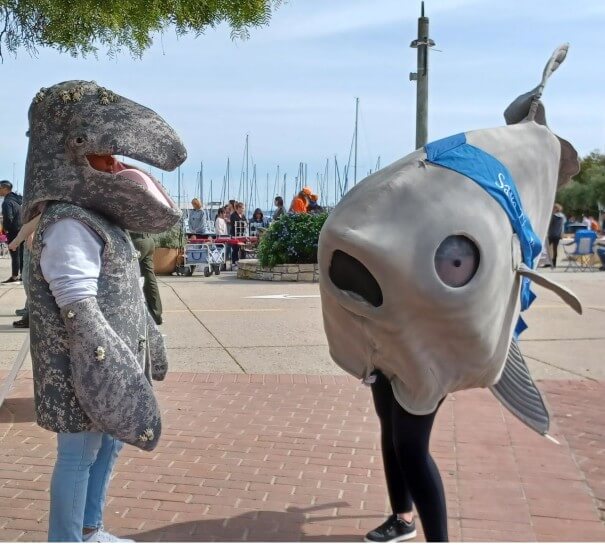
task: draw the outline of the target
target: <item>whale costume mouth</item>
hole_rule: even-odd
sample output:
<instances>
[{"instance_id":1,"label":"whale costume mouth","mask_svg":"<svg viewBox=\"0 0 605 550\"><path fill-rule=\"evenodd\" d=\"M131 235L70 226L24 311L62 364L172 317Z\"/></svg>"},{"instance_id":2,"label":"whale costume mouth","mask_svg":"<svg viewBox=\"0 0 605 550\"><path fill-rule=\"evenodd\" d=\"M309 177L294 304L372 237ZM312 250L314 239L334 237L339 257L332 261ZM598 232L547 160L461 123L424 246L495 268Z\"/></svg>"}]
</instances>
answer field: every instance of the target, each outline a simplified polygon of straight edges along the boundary
<instances>
[{"instance_id":1,"label":"whale costume mouth","mask_svg":"<svg viewBox=\"0 0 605 550\"><path fill-rule=\"evenodd\" d=\"M126 168L117 174L143 186L153 198L161 204L169 208L176 208L176 205L165 191L159 182L149 174L135 168Z\"/></svg>"},{"instance_id":2,"label":"whale costume mouth","mask_svg":"<svg viewBox=\"0 0 605 550\"><path fill-rule=\"evenodd\" d=\"M141 169L126 163L117 160L114 155L103 155L87 154L86 158L90 167L94 170L105 173L111 173L125 178L141 186L158 202L164 206L170 208L177 208L177 206L163 187L161 183L150 174Z\"/></svg>"}]
</instances>

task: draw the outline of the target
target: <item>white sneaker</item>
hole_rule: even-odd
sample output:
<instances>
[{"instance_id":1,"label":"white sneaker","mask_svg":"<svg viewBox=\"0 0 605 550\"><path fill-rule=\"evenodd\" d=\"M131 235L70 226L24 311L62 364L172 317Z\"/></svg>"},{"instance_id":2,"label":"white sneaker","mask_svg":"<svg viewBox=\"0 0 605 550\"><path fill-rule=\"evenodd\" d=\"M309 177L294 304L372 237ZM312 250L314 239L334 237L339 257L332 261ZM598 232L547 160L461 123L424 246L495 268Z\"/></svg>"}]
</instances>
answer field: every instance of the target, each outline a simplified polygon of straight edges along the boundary
<instances>
[{"instance_id":1,"label":"white sneaker","mask_svg":"<svg viewBox=\"0 0 605 550\"><path fill-rule=\"evenodd\" d=\"M87 537L83 539L83 542L90 543L88 542L97 543L134 543L135 541L131 539L121 538L115 536L107 532L103 529L99 529Z\"/></svg>"}]
</instances>

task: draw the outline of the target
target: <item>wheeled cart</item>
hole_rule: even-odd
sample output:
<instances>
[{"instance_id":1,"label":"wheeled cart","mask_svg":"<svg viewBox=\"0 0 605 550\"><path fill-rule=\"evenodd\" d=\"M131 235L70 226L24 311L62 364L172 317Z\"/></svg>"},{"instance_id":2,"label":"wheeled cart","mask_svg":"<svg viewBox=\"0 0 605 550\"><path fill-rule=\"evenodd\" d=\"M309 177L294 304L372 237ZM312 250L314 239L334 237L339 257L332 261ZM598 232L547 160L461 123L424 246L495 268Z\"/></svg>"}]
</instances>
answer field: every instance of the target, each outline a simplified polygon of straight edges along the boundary
<instances>
[{"instance_id":1,"label":"wheeled cart","mask_svg":"<svg viewBox=\"0 0 605 550\"><path fill-rule=\"evenodd\" d=\"M225 245L222 243L216 243L211 241L203 243L189 243L185 245L183 260L183 265L177 268L177 274L191 277L198 266L203 266L203 272L205 277L210 277L212 274L219 275L222 267L225 263Z\"/></svg>"}]
</instances>

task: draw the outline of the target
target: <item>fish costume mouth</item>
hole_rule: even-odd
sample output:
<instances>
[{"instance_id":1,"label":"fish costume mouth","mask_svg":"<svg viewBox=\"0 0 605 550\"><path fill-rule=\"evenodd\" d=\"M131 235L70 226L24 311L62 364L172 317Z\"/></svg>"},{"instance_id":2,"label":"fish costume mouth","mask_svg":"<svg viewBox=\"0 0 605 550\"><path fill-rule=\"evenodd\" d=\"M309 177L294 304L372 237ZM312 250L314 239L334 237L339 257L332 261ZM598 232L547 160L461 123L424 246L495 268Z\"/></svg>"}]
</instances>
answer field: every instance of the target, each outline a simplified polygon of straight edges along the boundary
<instances>
[{"instance_id":1,"label":"fish costume mouth","mask_svg":"<svg viewBox=\"0 0 605 550\"><path fill-rule=\"evenodd\" d=\"M533 270L545 236L557 188L580 170L576 149L546 127L545 110L540 100L546 81L565 59L569 45L558 47L546 64L540 85L513 102L505 111L507 126L467 132L433 142L363 180L342 199L323 226L319 246L320 286L324 324L332 359L346 371L363 380L378 368L390 379L395 399L411 414L430 414L449 392L487 386L502 403L525 424L544 436L549 430L549 415L518 346L517 339L526 326L520 315L535 299L529 282L551 289L579 314L582 305L570 291Z\"/></svg>"}]
</instances>

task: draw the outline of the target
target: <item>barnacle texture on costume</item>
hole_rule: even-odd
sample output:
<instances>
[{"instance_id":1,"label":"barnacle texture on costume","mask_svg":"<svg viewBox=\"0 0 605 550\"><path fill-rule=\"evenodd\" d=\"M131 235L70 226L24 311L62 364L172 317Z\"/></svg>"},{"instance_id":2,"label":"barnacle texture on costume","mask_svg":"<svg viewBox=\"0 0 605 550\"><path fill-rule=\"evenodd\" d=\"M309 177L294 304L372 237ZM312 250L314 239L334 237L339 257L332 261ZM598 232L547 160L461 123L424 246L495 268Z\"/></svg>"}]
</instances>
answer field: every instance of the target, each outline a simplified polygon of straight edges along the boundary
<instances>
[{"instance_id":1,"label":"barnacle texture on costume","mask_svg":"<svg viewBox=\"0 0 605 550\"><path fill-rule=\"evenodd\" d=\"M179 209L151 176L134 180L115 174L94 170L88 157L121 154L162 169L172 170L186 159L185 148L173 129L154 112L92 82L72 81L41 89L36 95L29 110L29 148L27 161L23 213L24 221L33 219L42 212L34 235L30 284L30 323L36 418L39 425L55 432L101 431L145 450L155 449L161 436L161 413L151 385L151 379L162 380L168 369L164 342L146 307L139 279L138 255L126 230L156 232L168 229L180 218ZM45 229L64 219L75 219L96 234L102 243L101 265L97 283L97 295L68 304L60 310L40 267Z\"/></svg>"},{"instance_id":2,"label":"barnacle texture on costume","mask_svg":"<svg viewBox=\"0 0 605 550\"><path fill-rule=\"evenodd\" d=\"M70 81L47 88L42 88L36 95L29 109L29 142L23 210L24 221L29 221L39 213L40 205L48 201L69 202L100 213L124 229L153 233L163 231L173 226L180 219L180 211L166 194L167 204L159 204L150 200L149 191L142 185L117 174L106 173L93 169L86 157L90 155L123 155L164 170L173 170L186 159L186 150L173 129L153 111L92 82L82 81ZM160 182L148 175L159 188Z\"/></svg>"}]
</instances>

